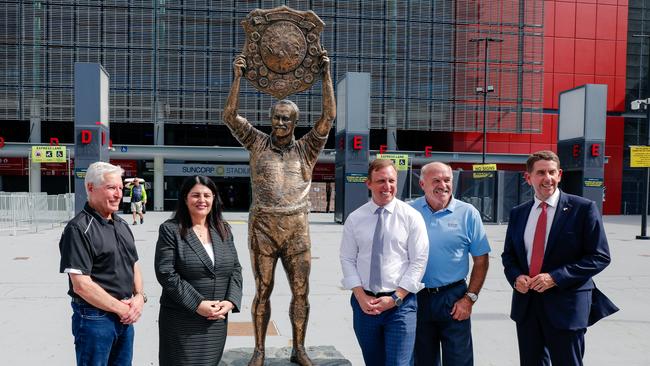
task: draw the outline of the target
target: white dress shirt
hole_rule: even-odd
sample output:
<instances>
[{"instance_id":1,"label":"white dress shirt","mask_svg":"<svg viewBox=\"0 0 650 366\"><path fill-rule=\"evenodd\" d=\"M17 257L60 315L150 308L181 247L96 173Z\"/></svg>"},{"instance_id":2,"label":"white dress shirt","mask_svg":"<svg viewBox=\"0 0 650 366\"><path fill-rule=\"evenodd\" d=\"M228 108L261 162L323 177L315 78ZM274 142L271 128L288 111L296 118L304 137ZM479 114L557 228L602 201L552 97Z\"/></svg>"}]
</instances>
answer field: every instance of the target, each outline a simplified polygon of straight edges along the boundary
<instances>
[{"instance_id":1,"label":"white dress shirt","mask_svg":"<svg viewBox=\"0 0 650 366\"><path fill-rule=\"evenodd\" d=\"M528 263L530 266L530 263L536 227L538 219L542 211L540 205L542 201L535 197L534 198L534 202L529 215L524 234L524 241ZM547 204L547 221L544 247L546 250L546 246L554 217L559 200L560 190L556 189L554 193L545 201Z\"/></svg>"},{"instance_id":2,"label":"white dress shirt","mask_svg":"<svg viewBox=\"0 0 650 366\"><path fill-rule=\"evenodd\" d=\"M420 213L409 205L396 198L384 207L384 241L381 278L381 292L391 292L400 287L412 293L416 293L425 286L421 282L427 262L429 244L425 223ZM379 206L371 200L350 214L345 222L340 251L340 259L343 273L342 286L348 290L360 286L369 291L370 268L372 253L373 238L378 216L374 213Z\"/></svg>"}]
</instances>

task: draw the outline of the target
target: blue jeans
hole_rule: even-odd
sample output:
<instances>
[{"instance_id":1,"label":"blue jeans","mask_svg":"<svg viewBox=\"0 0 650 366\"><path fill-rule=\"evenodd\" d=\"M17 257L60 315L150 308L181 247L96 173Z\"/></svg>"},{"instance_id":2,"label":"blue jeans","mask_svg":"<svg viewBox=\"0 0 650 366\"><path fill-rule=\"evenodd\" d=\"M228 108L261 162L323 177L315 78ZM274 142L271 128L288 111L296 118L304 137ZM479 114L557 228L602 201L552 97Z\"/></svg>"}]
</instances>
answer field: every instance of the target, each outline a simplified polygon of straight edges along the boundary
<instances>
[{"instance_id":1,"label":"blue jeans","mask_svg":"<svg viewBox=\"0 0 650 366\"><path fill-rule=\"evenodd\" d=\"M415 295L409 294L405 298L402 305L386 311L378 315L368 315L362 311L354 295L350 298L353 311L353 327L362 352L365 364L376 366L408 366L411 359L415 338L416 314L418 305Z\"/></svg>"},{"instance_id":2,"label":"blue jeans","mask_svg":"<svg viewBox=\"0 0 650 366\"><path fill-rule=\"evenodd\" d=\"M454 320L450 314L455 302L464 296L467 290L466 285L459 285L436 293L428 293L425 289L417 293L418 304L417 325L414 357L415 365L432 365L437 366L441 365L469 366L473 365L473 348L471 332L471 323L469 318L462 321Z\"/></svg>"},{"instance_id":3,"label":"blue jeans","mask_svg":"<svg viewBox=\"0 0 650 366\"><path fill-rule=\"evenodd\" d=\"M72 303L73 314L72 319L72 331L75 341L76 360L78 366L128 366L132 364L134 329L133 325L125 325L120 322L119 317L115 314L104 311L89 304Z\"/></svg>"}]
</instances>

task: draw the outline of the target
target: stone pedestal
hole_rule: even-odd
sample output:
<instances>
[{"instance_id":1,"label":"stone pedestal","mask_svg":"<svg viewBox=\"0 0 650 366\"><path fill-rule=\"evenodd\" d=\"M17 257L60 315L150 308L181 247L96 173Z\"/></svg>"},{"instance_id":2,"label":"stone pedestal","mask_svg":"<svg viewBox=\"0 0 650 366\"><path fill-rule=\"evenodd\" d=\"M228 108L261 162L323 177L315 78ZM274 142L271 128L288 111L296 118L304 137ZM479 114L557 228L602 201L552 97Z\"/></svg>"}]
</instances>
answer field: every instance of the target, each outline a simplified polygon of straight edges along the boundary
<instances>
[{"instance_id":1,"label":"stone pedestal","mask_svg":"<svg viewBox=\"0 0 650 366\"><path fill-rule=\"evenodd\" d=\"M343 355L332 346L315 346L311 347L307 347L307 352L315 365L324 366L352 366L351 362L345 359ZM233 349L226 349L219 366L247 366L253 352L253 348L237 348ZM290 362L291 347L275 348L267 347L266 351L265 366L296 366L296 364Z\"/></svg>"}]
</instances>

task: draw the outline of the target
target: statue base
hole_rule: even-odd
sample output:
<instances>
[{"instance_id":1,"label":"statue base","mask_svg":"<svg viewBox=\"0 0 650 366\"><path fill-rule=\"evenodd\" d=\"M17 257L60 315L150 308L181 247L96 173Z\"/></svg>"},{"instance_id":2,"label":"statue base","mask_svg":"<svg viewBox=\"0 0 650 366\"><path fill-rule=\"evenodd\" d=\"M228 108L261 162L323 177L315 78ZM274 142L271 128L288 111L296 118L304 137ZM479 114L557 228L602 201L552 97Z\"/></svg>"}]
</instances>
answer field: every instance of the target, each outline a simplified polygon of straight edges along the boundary
<instances>
[{"instance_id":1,"label":"statue base","mask_svg":"<svg viewBox=\"0 0 650 366\"><path fill-rule=\"evenodd\" d=\"M309 346L305 348L314 365L325 366L352 366L351 362L344 358L345 357L332 346ZM253 347L249 348L237 348L225 350L219 366L247 366L253 352ZM295 366L297 365L289 361L292 348L288 347L277 348L271 347L266 347L265 366Z\"/></svg>"}]
</instances>

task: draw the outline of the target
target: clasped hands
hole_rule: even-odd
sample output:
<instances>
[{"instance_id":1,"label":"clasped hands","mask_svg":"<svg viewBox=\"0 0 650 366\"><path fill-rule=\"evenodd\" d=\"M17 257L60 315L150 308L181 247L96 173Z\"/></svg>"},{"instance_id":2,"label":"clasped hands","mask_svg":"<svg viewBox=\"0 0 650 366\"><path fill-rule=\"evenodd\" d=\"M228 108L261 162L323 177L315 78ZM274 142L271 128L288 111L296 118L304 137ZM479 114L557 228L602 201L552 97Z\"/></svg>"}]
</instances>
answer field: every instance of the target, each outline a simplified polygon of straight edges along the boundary
<instances>
[{"instance_id":1,"label":"clasped hands","mask_svg":"<svg viewBox=\"0 0 650 366\"><path fill-rule=\"evenodd\" d=\"M395 306L395 302L393 298L389 296L384 296L376 298L368 295L364 293L360 293L362 294L356 296L359 304L363 312L369 315L378 315L385 311L390 309Z\"/></svg>"},{"instance_id":2,"label":"clasped hands","mask_svg":"<svg viewBox=\"0 0 650 366\"><path fill-rule=\"evenodd\" d=\"M226 300L221 301L217 300L215 301L207 300L203 300L199 305L196 311L198 314L204 317L209 320L216 320L225 319L227 314L234 306L231 302Z\"/></svg>"},{"instance_id":3,"label":"clasped hands","mask_svg":"<svg viewBox=\"0 0 650 366\"><path fill-rule=\"evenodd\" d=\"M138 321L141 316L144 303L144 299L142 295L136 295L127 299L121 300L122 303L128 306L128 310L125 314L120 314L120 322L123 324L132 324Z\"/></svg>"},{"instance_id":4,"label":"clasped hands","mask_svg":"<svg viewBox=\"0 0 650 366\"><path fill-rule=\"evenodd\" d=\"M526 294L530 290L532 290L541 293L557 285L556 284L552 277L547 273L541 273L531 278L527 275L519 275L515 281L514 287L519 293Z\"/></svg>"}]
</instances>

